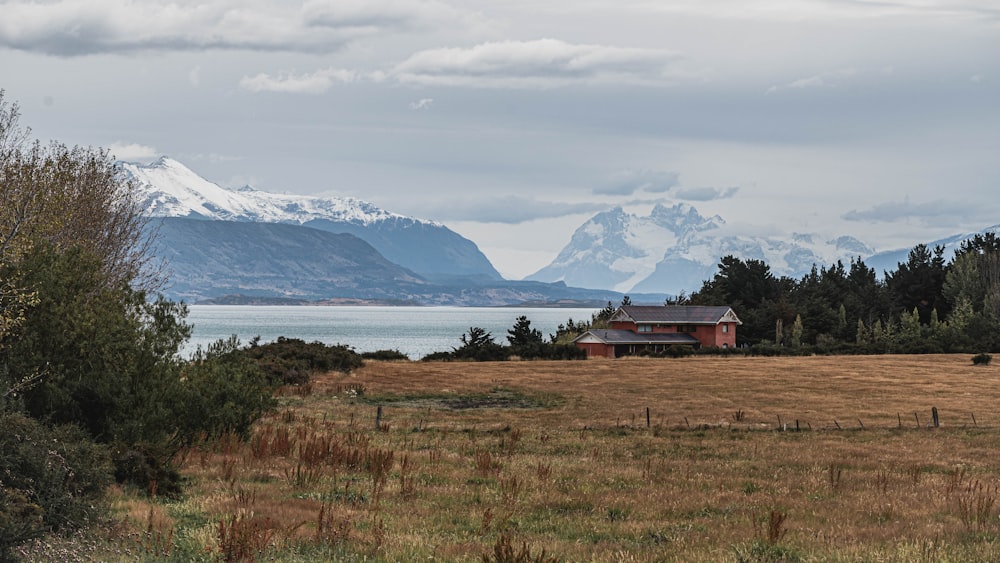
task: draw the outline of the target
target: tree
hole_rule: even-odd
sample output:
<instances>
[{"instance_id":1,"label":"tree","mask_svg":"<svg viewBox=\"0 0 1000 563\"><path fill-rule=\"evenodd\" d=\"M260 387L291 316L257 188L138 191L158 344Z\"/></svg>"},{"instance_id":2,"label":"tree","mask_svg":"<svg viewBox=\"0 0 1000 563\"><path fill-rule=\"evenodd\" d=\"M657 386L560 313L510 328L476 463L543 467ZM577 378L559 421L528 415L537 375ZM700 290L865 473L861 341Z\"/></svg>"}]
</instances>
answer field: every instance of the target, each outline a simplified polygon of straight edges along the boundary
<instances>
[{"instance_id":1,"label":"tree","mask_svg":"<svg viewBox=\"0 0 1000 563\"><path fill-rule=\"evenodd\" d=\"M511 347L521 347L537 345L543 343L543 336L540 330L530 328L530 321L527 317L522 315L517 318L512 328L508 330L508 334L507 338Z\"/></svg>"},{"instance_id":2,"label":"tree","mask_svg":"<svg viewBox=\"0 0 1000 563\"><path fill-rule=\"evenodd\" d=\"M480 327L470 327L467 333L463 334L460 338L462 346L455 348L452 354L455 358L479 361L496 361L506 359L507 353L500 344L496 343L492 335L487 331Z\"/></svg>"},{"instance_id":3,"label":"tree","mask_svg":"<svg viewBox=\"0 0 1000 563\"><path fill-rule=\"evenodd\" d=\"M895 314L911 310L916 306L921 324L928 324L930 320L930 312L937 307L941 316L946 316L950 308L942 295L946 272L943 246L936 247L933 251L925 245L921 244L914 247L909 253L907 262L898 264L898 270L886 275L886 285L893 302Z\"/></svg>"},{"instance_id":4,"label":"tree","mask_svg":"<svg viewBox=\"0 0 1000 563\"><path fill-rule=\"evenodd\" d=\"M137 187L104 149L71 147L55 142L45 145L37 141L28 144L29 131L18 126L19 111L16 105L5 104L0 91L0 199L4 204L0 211L0 262L15 261L37 243L51 244L58 250L80 246L99 259L106 283L111 286L125 283L151 293L163 285L162 270L154 260L151 248L153 241L146 229L147 221Z\"/></svg>"},{"instance_id":5,"label":"tree","mask_svg":"<svg viewBox=\"0 0 1000 563\"><path fill-rule=\"evenodd\" d=\"M791 334L791 346L796 348L802 345L803 324L801 316L797 315L792 327Z\"/></svg>"},{"instance_id":6,"label":"tree","mask_svg":"<svg viewBox=\"0 0 1000 563\"><path fill-rule=\"evenodd\" d=\"M611 319L617 311L619 307L615 307L609 300L605 307L592 315L591 326L595 328L607 328L610 324Z\"/></svg>"},{"instance_id":7,"label":"tree","mask_svg":"<svg viewBox=\"0 0 1000 563\"><path fill-rule=\"evenodd\" d=\"M786 278L778 279L773 276L768 265L760 260L745 260L729 255L721 259L718 271L711 280L704 282L701 289L691 296L691 303L697 305L731 306L736 311L743 324L737 334L737 345L755 344L772 337L776 320L792 322L795 314L788 305L786 297L795 287L794 281Z\"/></svg>"}]
</instances>

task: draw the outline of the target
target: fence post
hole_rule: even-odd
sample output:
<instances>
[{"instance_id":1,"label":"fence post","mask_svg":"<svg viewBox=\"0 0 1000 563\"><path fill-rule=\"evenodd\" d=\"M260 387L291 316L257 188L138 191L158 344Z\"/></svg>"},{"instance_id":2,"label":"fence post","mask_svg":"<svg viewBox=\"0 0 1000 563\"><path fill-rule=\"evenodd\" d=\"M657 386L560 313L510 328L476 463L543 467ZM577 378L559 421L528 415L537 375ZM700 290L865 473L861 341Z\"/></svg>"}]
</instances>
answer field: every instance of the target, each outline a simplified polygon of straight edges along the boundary
<instances>
[{"instance_id":1,"label":"fence post","mask_svg":"<svg viewBox=\"0 0 1000 563\"><path fill-rule=\"evenodd\" d=\"M380 404L377 408L377 410L375 426L376 429L381 429L381 423L383 412L383 408Z\"/></svg>"},{"instance_id":2,"label":"fence post","mask_svg":"<svg viewBox=\"0 0 1000 563\"><path fill-rule=\"evenodd\" d=\"M932 412L933 424L934 428L938 428L939 426L939 417L938 410L936 406L932 406Z\"/></svg>"}]
</instances>

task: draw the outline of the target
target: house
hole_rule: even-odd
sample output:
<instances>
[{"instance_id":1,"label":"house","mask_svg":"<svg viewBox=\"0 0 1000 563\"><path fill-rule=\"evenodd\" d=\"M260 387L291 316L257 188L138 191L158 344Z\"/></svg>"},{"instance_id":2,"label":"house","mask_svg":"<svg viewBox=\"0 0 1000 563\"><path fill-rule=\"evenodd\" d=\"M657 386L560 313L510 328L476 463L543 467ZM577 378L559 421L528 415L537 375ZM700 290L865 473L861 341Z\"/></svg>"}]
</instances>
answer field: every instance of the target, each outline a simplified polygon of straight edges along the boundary
<instances>
[{"instance_id":1,"label":"house","mask_svg":"<svg viewBox=\"0 0 1000 563\"><path fill-rule=\"evenodd\" d=\"M575 339L574 343L580 348L586 350L588 357L599 356L612 358L646 352L665 352L670 346L687 345L695 348L704 347L732 348L736 346L736 327L742 323L730 307L720 306L639 306L626 305L619 308L610 319L610 329L592 329Z\"/></svg>"}]
</instances>

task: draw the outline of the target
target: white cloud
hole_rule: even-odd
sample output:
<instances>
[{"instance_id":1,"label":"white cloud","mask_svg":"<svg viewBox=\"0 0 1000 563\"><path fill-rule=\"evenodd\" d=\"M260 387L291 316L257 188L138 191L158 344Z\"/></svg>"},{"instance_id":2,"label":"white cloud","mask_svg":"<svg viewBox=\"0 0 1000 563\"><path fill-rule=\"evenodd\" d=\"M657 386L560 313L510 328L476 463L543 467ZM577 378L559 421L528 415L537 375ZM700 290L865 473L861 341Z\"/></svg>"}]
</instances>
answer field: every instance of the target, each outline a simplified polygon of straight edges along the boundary
<instances>
[{"instance_id":1,"label":"white cloud","mask_svg":"<svg viewBox=\"0 0 1000 563\"><path fill-rule=\"evenodd\" d=\"M666 193L679 184L679 173L672 171L648 170L626 170L616 174L606 186L599 187L592 190L593 194L608 195L631 195L639 191L643 191L651 193Z\"/></svg>"},{"instance_id":2,"label":"white cloud","mask_svg":"<svg viewBox=\"0 0 1000 563\"><path fill-rule=\"evenodd\" d=\"M391 70L388 74L400 83L415 85L438 85L520 89L549 88L576 83L631 83L662 84L671 78L670 66L681 58L678 53L670 51L569 43L555 39L539 39L528 41L508 41L483 43L470 48L439 48L417 52Z\"/></svg>"},{"instance_id":3,"label":"white cloud","mask_svg":"<svg viewBox=\"0 0 1000 563\"><path fill-rule=\"evenodd\" d=\"M199 51L209 49L228 49L327 53L339 50L349 41L387 32L471 24L479 16L433 0L318 0L291 2L275 0L225 0L160 2L155 0L59 0L43 2L32 0L8 0L3 3L3 17L0 21L0 46L60 56L75 56L98 53L148 51Z\"/></svg>"},{"instance_id":4,"label":"white cloud","mask_svg":"<svg viewBox=\"0 0 1000 563\"><path fill-rule=\"evenodd\" d=\"M193 86L197 87L200 86L201 80L200 76L201 70L201 66L196 66L190 70L188 76L189 83Z\"/></svg>"},{"instance_id":5,"label":"white cloud","mask_svg":"<svg viewBox=\"0 0 1000 563\"><path fill-rule=\"evenodd\" d=\"M780 90L793 89L831 88L840 86L845 78L851 77L857 74L856 69L848 68L797 79L783 85L778 85L772 86L764 93L772 94Z\"/></svg>"},{"instance_id":6,"label":"white cloud","mask_svg":"<svg viewBox=\"0 0 1000 563\"><path fill-rule=\"evenodd\" d=\"M891 222L907 220L916 220L924 224L945 223L955 223L971 214L967 203L961 201L943 200L929 201L914 203L907 197L901 202L889 202L876 205L864 210L853 210L843 214L843 219L850 221L871 222Z\"/></svg>"},{"instance_id":7,"label":"white cloud","mask_svg":"<svg viewBox=\"0 0 1000 563\"><path fill-rule=\"evenodd\" d=\"M727 188L705 187L683 188L675 190L672 195L678 199L689 201L709 201L732 198L739 190L739 187L732 186Z\"/></svg>"},{"instance_id":8,"label":"white cloud","mask_svg":"<svg viewBox=\"0 0 1000 563\"><path fill-rule=\"evenodd\" d=\"M137 161L142 162L150 160L158 156L159 152L153 147L139 144L117 141L110 144L109 151L112 156L118 160L125 161Z\"/></svg>"},{"instance_id":9,"label":"white cloud","mask_svg":"<svg viewBox=\"0 0 1000 563\"><path fill-rule=\"evenodd\" d=\"M253 77L245 76L240 80L239 87L252 92L272 92L318 94L325 92L337 81L347 83L357 81L358 75L351 71L330 68L319 70L315 72L302 74L284 73L274 76L265 73L261 73Z\"/></svg>"},{"instance_id":10,"label":"white cloud","mask_svg":"<svg viewBox=\"0 0 1000 563\"><path fill-rule=\"evenodd\" d=\"M680 72L671 72L670 66L682 58L679 54L669 51L594 45L579 45L553 39L542 39L530 41L509 41L481 44L471 48L444 48L419 51L388 71L357 72L352 70L328 68L305 74L282 74L276 77L265 73L243 77L239 87L255 92L264 91L320 94L330 88L334 80L342 82L382 82L388 80L411 86L427 86L431 85L507 89L545 89L584 83L643 84L654 85L665 84L680 76ZM411 104L411 109L426 109L434 101L428 97Z\"/></svg>"},{"instance_id":11,"label":"white cloud","mask_svg":"<svg viewBox=\"0 0 1000 563\"><path fill-rule=\"evenodd\" d=\"M529 197L510 195L463 200L459 199L451 201L445 206L429 203L427 209L422 209L418 206L410 206L417 215L425 214L444 221L467 221L480 223L517 224L537 220L589 213L605 210L608 206L603 203L580 202L576 203L544 201Z\"/></svg>"},{"instance_id":12,"label":"white cloud","mask_svg":"<svg viewBox=\"0 0 1000 563\"><path fill-rule=\"evenodd\" d=\"M635 0L627 4L647 11L694 14L699 16L722 17L734 19L773 21L803 21L821 19L866 19L908 16L920 16L934 18L971 18L996 21L1000 15L995 8L986 8L980 0L672 0L668 2L651 2L647 0Z\"/></svg>"},{"instance_id":13,"label":"white cloud","mask_svg":"<svg viewBox=\"0 0 1000 563\"><path fill-rule=\"evenodd\" d=\"M434 100L431 98L425 98L412 102L409 105L410 109L415 110L426 110L430 108L433 104Z\"/></svg>"}]
</instances>

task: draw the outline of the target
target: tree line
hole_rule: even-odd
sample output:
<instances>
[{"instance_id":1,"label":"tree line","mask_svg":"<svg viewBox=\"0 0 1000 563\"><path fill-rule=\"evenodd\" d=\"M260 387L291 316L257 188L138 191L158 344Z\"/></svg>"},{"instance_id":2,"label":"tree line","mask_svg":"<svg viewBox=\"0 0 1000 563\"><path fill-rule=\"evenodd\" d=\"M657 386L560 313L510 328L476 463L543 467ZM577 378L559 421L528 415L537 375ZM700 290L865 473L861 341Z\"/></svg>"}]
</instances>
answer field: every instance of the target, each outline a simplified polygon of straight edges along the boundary
<instances>
[{"instance_id":1,"label":"tree line","mask_svg":"<svg viewBox=\"0 0 1000 563\"><path fill-rule=\"evenodd\" d=\"M719 263L716 275L683 301L699 305L731 305L743 323L737 331L737 346L763 353L939 353L994 351L1000 346L1000 239L989 231L962 241L950 260L946 260L944 246L916 245L896 268L879 276L858 257L847 265L840 261L831 266L815 267L800 279L773 275L765 261L725 256Z\"/></svg>"},{"instance_id":2,"label":"tree line","mask_svg":"<svg viewBox=\"0 0 1000 563\"><path fill-rule=\"evenodd\" d=\"M751 354L815 354L954 353L992 352L1000 349L1000 237L988 231L961 242L950 260L945 258L945 247L919 244L910 250L905 261L880 276L859 257L845 265L841 260L830 266L815 266L800 279L774 275L766 261L727 256L720 260L716 274L690 295L683 293L666 301L665 305L731 306L743 323L737 330L737 348L726 350L702 350L706 353ZM618 307L610 303L587 319L567 319L550 338L548 345L566 345L588 330L607 327ZM626 294L620 305L632 304ZM672 350L666 355L677 355L682 351Z\"/></svg>"}]
</instances>

